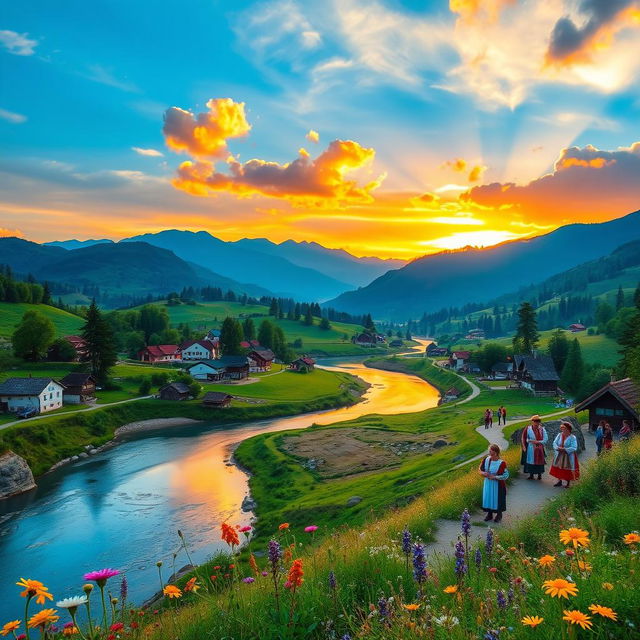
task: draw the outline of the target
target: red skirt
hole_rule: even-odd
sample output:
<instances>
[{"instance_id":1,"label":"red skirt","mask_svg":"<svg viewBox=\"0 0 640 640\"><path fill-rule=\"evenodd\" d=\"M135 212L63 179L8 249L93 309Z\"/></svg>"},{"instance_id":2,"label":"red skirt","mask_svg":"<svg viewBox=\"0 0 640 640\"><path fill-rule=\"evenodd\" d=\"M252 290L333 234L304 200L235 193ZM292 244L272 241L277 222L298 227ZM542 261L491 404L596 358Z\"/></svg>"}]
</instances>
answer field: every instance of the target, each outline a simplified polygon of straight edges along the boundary
<instances>
[{"instance_id":1,"label":"red skirt","mask_svg":"<svg viewBox=\"0 0 640 640\"><path fill-rule=\"evenodd\" d=\"M577 454L566 454L564 455L559 455L554 462L549 471L550 475L559 479L567 481L576 480L580 477L580 472ZM575 468L571 469L569 460L569 456L573 456L573 460Z\"/></svg>"}]
</instances>

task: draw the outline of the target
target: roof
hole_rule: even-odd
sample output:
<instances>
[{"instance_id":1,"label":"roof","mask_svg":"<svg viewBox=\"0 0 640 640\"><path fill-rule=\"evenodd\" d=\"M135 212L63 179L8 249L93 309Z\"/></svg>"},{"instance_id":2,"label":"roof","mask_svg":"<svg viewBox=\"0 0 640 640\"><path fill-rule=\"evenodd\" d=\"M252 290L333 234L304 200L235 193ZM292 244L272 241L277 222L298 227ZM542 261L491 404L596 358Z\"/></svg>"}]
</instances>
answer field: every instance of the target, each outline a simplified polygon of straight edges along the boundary
<instances>
[{"instance_id":1,"label":"roof","mask_svg":"<svg viewBox=\"0 0 640 640\"><path fill-rule=\"evenodd\" d=\"M213 369L220 371L225 369L225 365L219 360L214 360L210 359L208 360L201 360L195 361L191 363L185 368L188 370L198 365L203 365L208 366Z\"/></svg>"},{"instance_id":2,"label":"roof","mask_svg":"<svg viewBox=\"0 0 640 640\"><path fill-rule=\"evenodd\" d=\"M221 333L221 331L217 329L213 329L209 331L208 334L209 335L213 337L220 337Z\"/></svg>"},{"instance_id":3,"label":"roof","mask_svg":"<svg viewBox=\"0 0 640 640\"><path fill-rule=\"evenodd\" d=\"M69 342L73 344L74 343L86 343L86 341L82 336L74 335L69 335L64 338Z\"/></svg>"},{"instance_id":4,"label":"roof","mask_svg":"<svg viewBox=\"0 0 640 640\"><path fill-rule=\"evenodd\" d=\"M179 350L178 345L151 345L153 346L148 346L140 351L146 351L150 354L156 356L161 356L172 355L176 354Z\"/></svg>"},{"instance_id":5,"label":"roof","mask_svg":"<svg viewBox=\"0 0 640 640\"><path fill-rule=\"evenodd\" d=\"M491 368L492 371L501 372L508 372L512 371L513 365L512 363L508 362L499 362L494 364Z\"/></svg>"},{"instance_id":6,"label":"roof","mask_svg":"<svg viewBox=\"0 0 640 640\"><path fill-rule=\"evenodd\" d=\"M241 341L240 345L244 348L260 348L260 345L258 340L251 340L249 341Z\"/></svg>"},{"instance_id":7,"label":"roof","mask_svg":"<svg viewBox=\"0 0 640 640\"><path fill-rule=\"evenodd\" d=\"M95 379L90 373L76 372L71 372L61 379L61 383L66 386L81 386L87 383L90 379L95 383Z\"/></svg>"},{"instance_id":8,"label":"roof","mask_svg":"<svg viewBox=\"0 0 640 640\"><path fill-rule=\"evenodd\" d=\"M315 361L314 359L307 356L303 356L298 358L293 362L301 362L307 365L307 366L311 366L315 365Z\"/></svg>"},{"instance_id":9,"label":"roof","mask_svg":"<svg viewBox=\"0 0 640 640\"><path fill-rule=\"evenodd\" d=\"M552 359L550 356L539 354L534 355L516 355L515 360L516 366L519 370L523 364L525 370L530 376L532 380L541 381L558 381L559 377Z\"/></svg>"},{"instance_id":10,"label":"roof","mask_svg":"<svg viewBox=\"0 0 640 640\"><path fill-rule=\"evenodd\" d=\"M261 358L265 360L272 360L275 358L275 354L269 349L259 348L261 349L255 349L248 355L257 354Z\"/></svg>"},{"instance_id":11,"label":"roof","mask_svg":"<svg viewBox=\"0 0 640 640\"><path fill-rule=\"evenodd\" d=\"M19 396L24 395L38 395L52 382L60 385L60 383L51 378L37 377L14 377L6 380L0 384L0 395L10 396L11 395Z\"/></svg>"},{"instance_id":12,"label":"roof","mask_svg":"<svg viewBox=\"0 0 640 640\"><path fill-rule=\"evenodd\" d=\"M570 328L575 328L586 329L585 325L581 323L574 323L569 325Z\"/></svg>"},{"instance_id":13,"label":"roof","mask_svg":"<svg viewBox=\"0 0 640 640\"><path fill-rule=\"evenodd\" d=\"M575 412L582 411L607 392L612 395L633 414L638 416L638 407L640 404L640 388L634 381L629 378L610 382L583 401L575 406Z\"/></svg>"},{"instance_id":14,"label":"roof","mask_svg":"<svg viewBox=\"0 0 640 640\"><path fill-rule=\"evenodd\" d=\"M189 369L199 364L204 364L214 369L219 370L229 367L235 367L248 365L248 358L245 356L223 356L217 359L201 360L195 361L185 368Z\"/></svg>"},{"instance_id":15,"label":"roof","mask_svg":"<svg viewBox=\"0 0 640 640\"><path fill-rule=\"evenodd\" d=\"M446 391L445 395L448 396L456 396L460 395L460 391L455 386Z\"/></svg>"},{"instance_id":16,"label":"roof","mask_svg":"<svg viewBox=\"0 0 640 640\"><path fill-rule=\"evenodd\" d=\"M192 340L184 342L180 346L181 351L188 349L194 345L200 345L209 351L214 351L216 347L214 343L206 338L201 340Z\"/></svg>"},{"instance_id":17,"label":"roof","mask_svg":"<svg viewBox=\"0 0 640 640\"><path fill-rule=\"evenodd\" d=\"M470 358L471 352L469 351L454 351L451 356L455 359L461 359L465 360Z\"/></svg>"},{"instance_id":18,"label":"roof","mask_svg":"<svg viewBox=\"0 0 640 640\"><path fill-rule=\"evenodd\" d=\"M203 398L203 402L208 403L208 402L213 403L221 402L229 398L230 400L233 396L230 395L230 394L222 392L210 391L205 394Z\"/></svg>"},{"instance_id":19,"label":"roof","mask_svg":"<svg viewBox=\"0 0 640 640\"><path fill-rule=\"evenodd\" d=\"M191 393L188 385L182 382L174 382L165 385L159 389L159 393L168 388L174 388L178 393Z\"/></svg>"}]
</instances>

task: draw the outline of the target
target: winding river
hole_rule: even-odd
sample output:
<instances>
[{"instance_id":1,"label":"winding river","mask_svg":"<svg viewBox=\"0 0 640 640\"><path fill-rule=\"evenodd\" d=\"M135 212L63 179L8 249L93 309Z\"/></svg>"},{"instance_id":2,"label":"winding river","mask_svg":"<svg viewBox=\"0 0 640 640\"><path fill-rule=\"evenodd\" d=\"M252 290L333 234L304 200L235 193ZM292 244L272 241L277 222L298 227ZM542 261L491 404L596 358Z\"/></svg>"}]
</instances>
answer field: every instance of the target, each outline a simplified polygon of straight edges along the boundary
<instances>
[{"instance_id":1,"label":"winding river","mask_svg":"<svg viewBox=\"0 0 640 640\"><path fill-rule=\"evenodd\" d=\"M417 377L367 368L357 359L336 359L319 363L324 367L357 375L371 385L362 402L345 408L224 427L203 423L132 435L119 446L40 478L38 490L0 502L0 594L0 621L19 617L20 604L15 583L20 577L38 579L45 583L57 599L79 593L83 573L110 566L126 571L131 599L140 603L158 585L156 561L164 560L166 579L171 570L173 552L178 550L177 529L184 531L194 563L202 562L223 546L219 537L219 523L225 520L243 525L250 523L251 514L241 512L240 506L248 491L247 475L228 462L233 446L246 438L262 433L307 427L313 423L327 424L372 413L389 414L415 412L436 406L439 396L436 389ZM183 551L175 561L178 568L188 563Z\"/></svg>"}]
</instances>

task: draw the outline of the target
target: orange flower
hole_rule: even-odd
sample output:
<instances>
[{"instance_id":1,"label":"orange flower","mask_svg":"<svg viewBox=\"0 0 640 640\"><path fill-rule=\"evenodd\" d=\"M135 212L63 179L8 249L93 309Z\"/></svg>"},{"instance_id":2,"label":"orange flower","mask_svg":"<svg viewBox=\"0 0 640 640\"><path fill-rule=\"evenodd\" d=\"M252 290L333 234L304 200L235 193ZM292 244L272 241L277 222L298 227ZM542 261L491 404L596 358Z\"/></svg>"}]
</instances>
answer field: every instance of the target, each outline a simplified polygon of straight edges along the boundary
<instances>
[{"instance_id":1,"label":"orange flower","mask_svg":"<svg viewBox=\"0 0 640 640\"><path fill-rule=\"evenodd\" d=\"M568 598L569 596L573 596L577 594L578 590L575 584L559 577L558 579L545 581L542 586L545 590L545 593L554 597L561 597Z\"/></svg>"},{"instance_id":2,"label":"orange flower","mask_svg":"<svg viewBox=\"0 0 640 640\"><path fill-rule=\"evenodd\" d=\"M580 560L578 560L578 566L581 571L586 571L588 572L592 570L592 566L590 563Z\"/></svg>"},{"instance_id":3,"label":"orange flower","mask_svg":"<svg viewBox=\"0 0 640 640\"><path fill-rule=\"evenodd\" d=\"M403 604L402 606L408 611L415 611L419 609L420 605L421 604Z\"/></svg>"},{"instance_id":4,"label":"orange flower","mask_svg":"<svg viewBox=\"0 0 640 640\"><path fill-rule=\"evenodd\" d=\"M559 538L562 543L566 545L573 544L574 548L581 547L587 547L590 543L588 531L574 527L560 531Z\"/></svg>"},{"instance_id":5,"label":"orange flower","mask_svg":"<svg viewBox=\"0 0 640 640\"><path fill-rule=\"evenodd\" d=\"M608 591L612 591L614 589L614 585L611 583L607 582L603 582L601 586L602 586L602 588Z\"/></svg>"},{"instance_id":6,"label":"orange flower","mask_svg":"<svg viewBox=\"0 0 640 640\"><path fill-rule=\"evenodd\" d=\"M10 633L14 632L19 628L21 624L21 620L15 620L6 623L0 631L0 635L5 636Z\"/></svg>"},{"instance_id":7,"label":"orange flower","mask_svg":"<svg viewBox=\"0 0 640 640\"><path fill-rule=\"evenodd\" d=\"M640 535L636 532L632 532L630 533L625 535L623 538L624 543L628 545L640 544Z\"/></svg>"},{"instance_id":8,"label":"orange flower","mask_svg":"<svg viewBox=\"0 0 640 640\"><path fill-rule=\"evenodd\" d=\"M63 630L63 635L66 636L70 636L75 635L79 633L79 629L75 626L71 626L73 627L65 627Z\"/></svg>"},{"instance_id":9,"label":"orange flower","mask_svg":"<svg viewBox=\"0 0 640 640\"><path fill-rule=\"evenodd\" d=\"M292 552L288 547L284 552L284 560L286 564L292 560Z\"/></svg>"},{"instance_id":10,"label":"orange flower","mask_svg":"<svg viewBox=\"0 0 640 640\"><path fill-rule=\"evenodd\" d=\"M183 595L180 589L174 585L166 585L163 590L164 595L170 598L179 598Z\"/></svg>"},{"instance_id":11,"label":"orange flower","mask_svg":"<svg viewBox=\"0 0 640 640\"><path fill-rule=\"evenodd\" d=\"M250 553L249 564L253 572L257 575L260 573L259 566L258 568L257 562L254 555Z\"/></svg>"},{"instance_id":12,"label":"orange flower","mask_svg":"<svg viewBox=\"0 0 640 640\"><path fill-rule=\"evenodd\" d=\"M184 587L184 592L197 592L200 587L201 586L197 584L197 578L195 577L190 578Z\"/></svg>"},{"instance_id":13,"label":"orange flower","mask_svg":"<svg viewBox=\"0 0 640 640\"><path fill-rule=\"evenodd\" d=\"M609 607L593 604L588 607L591 612L599 615L603 617L608 618L614 621L617 621L617 613L615 612Z\"/></svg>"},{"instance_id":14,"label":"orange flower","mask_svg":"<svg viewBox=\"0 0 640 640\"><path fill-rule=\"evenodd\" d=\"M294 589L301 586L303 581L302 577L304 573L301 559L295 559L288 573L287 580L290 588Z\"/></svg>"},{"instance_id":15,"label":"orange flower","mask_svg":"<svg viewBox=\"0 0 640 640\"><path fill-rule=\"evenodd\" d=\"M570 623L578 625L586 630L590 630L592 626L591 617L577 610L563 610L564 615L562 619Z\"/></svg>"},{"instance_id":16,"label":"orange flower","mask_svg":"<svg viewBox=\"0 0 640 640\"><path fill-rule=\"evenodd\" d=\"M23 597L36 597L36 602L41 605L45 603L45 599L53 600L53 595L48 592L48 588L43 585L40 581L21 578L19 582L16 582L17 586L24 587L25 589L20 595Z\"/></svg>"},{"instance_id":17,"label":"orange flower","mask_svg":"<svg viewBox=\"0 0 640 640\"><path fill-rule=\"evenodd\" d=\"M521 621L522 624L529 627L534 628L543 622L544 618L537 616L524 616Z\"/></svg>"},{"instance_id":18,"label":"orange flower","mask_svg":"<svg viewBox=\"0 0 640 640\"><path fill-rule=\"evenodd\" d=\"M285 530L289 528L289 523L283 523L279 525L278 529L281 530Z\"/></svg>"},{"instance_id":19,"label":"orange flower","mask_svg":"<svg viewBox=\"0 0 640 640\"><path fill-rule=\"evenodd\" d=\"M457 585L449 585L443 589L443 592L449 594L453 594L457 592L459 590L458 589Z\"/></svg>"},{"instance_id":20,"label":"orange flower","mask_svg":"<svg viewBox=\"0 0 640 640\"><path fill-rule=\"evenodd\" d=\"M556 559L554 556L548 555L544 555L538 559L538 562L540 566L546 567L551 565L555 563Z\"/></svg>"},{"instance_id":21,"label":"orange flower","mask_svg":"<svg viewBox=\"0 0 640 640\"><path fill-rule=\"evenodd\" d=\"M43 609L31 617L28 622L28 627L30 628L43 627L49 624L56 622L59 618L55 609Z\"/></svg>"},{"instance_id":22,"label":"orange flower","mask_svg":"<svg viewBox=\"0 0 640 640\"><path fill-rule=\"evenodd\" d=\"M235 545L239 545L240 543L237 531L232 527L226 523L222 523L221 526L222 532L221 536L223 541L233 547Z\"/></svg>"}]
</instances>

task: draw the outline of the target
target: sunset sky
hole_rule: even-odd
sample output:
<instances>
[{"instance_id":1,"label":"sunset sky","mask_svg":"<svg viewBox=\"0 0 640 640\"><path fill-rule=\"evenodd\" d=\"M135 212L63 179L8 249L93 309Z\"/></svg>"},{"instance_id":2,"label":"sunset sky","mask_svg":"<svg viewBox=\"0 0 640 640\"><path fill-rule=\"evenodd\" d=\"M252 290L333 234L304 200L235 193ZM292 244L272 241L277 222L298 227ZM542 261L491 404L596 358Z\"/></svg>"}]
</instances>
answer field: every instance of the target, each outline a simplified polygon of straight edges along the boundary
<instances>
[{"instance_id":1,"label":"sunset sky","mask_svg":"<svg viewBox=\"0 0 640 640\"><path fill-rule=\"evenodd\" d=\"M253 237L317 241L329 247L343 247L358 255L406 258L465 245L485 245L544 232L566 223L610 220L640 208L640 0L352 0L247 2L222 0L106 2L32 0L4 5L0 25L0 135L4 152L0 160L0 235L17 235L35 241L99 237L118 238L169 228L206 230L225 240Z\"/></svg>"}]
</instances>

